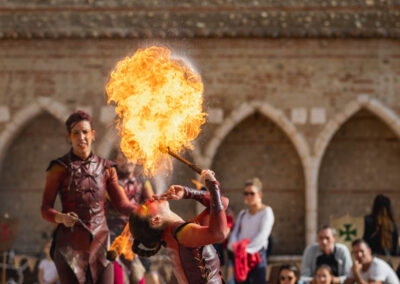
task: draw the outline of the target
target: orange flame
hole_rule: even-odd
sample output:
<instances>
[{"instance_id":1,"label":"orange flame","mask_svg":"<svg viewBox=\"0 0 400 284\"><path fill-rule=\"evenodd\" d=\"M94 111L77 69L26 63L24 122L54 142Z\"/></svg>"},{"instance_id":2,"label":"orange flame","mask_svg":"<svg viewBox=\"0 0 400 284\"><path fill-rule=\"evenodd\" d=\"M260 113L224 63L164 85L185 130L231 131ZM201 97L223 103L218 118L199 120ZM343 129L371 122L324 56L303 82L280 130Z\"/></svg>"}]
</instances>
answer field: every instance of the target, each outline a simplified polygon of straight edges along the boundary
<instances>
[{"instance_id":1,"label":"orange flame","mask_svg":"<svg viewBox=\"0 0 400 284\"><path fill-rule=\"evenodd\" d=\"M129 160L137 160L137 163L142 164L146 175L154 175L158 169L163 159L167 160L169 169L172 165L169 155L165 153L165 149L169 149L177 153L184 148L193 149L191 142L195 139L201 131L200 127L205 121L206 114L202 112L203 92L203 86L200 75L191 70L187 64L181 59L171 59L171 51L167 48L154 46L146 49L140 49L131 57L127 57L117 64L106 87L108 98L108 104L112 101L116 103L116 112L120 119L118 123L119 132L121 137L121 150Z\"/></svg>"},{"instance_id":2,"label":"orange flame","mask_svg":"<svg viewBox=\"0 0 400 284\"><path fill-rule=\"evenodd\" d=\"M113 250L118 256L122 254L124 255L125 259L129 261L133 261L134 257L134 254L131 249L133 243L133 239L131 235L129 227L129 223L127 223L124 228L123 232L117 237L114 240L109 249L110 251Z\"/></svg>"},{"instance_id":3,"label":"orange flame","mask_svg":"<svg viewBox=\"0 0 400 284\"><path fill-rule=\"evenodd\" d=\"M204 185L198 181L193 179L191 180L194 185L195 185L197 190L200 190Z\"/></svg>"}]
</instances>

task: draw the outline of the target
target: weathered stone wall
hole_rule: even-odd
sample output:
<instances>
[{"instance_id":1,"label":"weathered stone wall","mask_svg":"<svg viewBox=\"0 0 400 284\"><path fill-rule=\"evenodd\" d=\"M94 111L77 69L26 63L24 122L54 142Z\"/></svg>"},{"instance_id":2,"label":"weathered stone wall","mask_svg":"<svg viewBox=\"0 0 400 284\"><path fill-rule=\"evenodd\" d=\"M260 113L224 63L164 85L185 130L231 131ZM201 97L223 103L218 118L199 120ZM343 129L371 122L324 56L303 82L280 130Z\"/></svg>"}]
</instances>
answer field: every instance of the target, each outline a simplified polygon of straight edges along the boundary
<instances>
[{"instance_id":1,"label":"weathered stone wall","mask_svg":"<svg viewBox=\"0 0 400 284\"><path fill-rule=\"evenodd\" d=\"M113 114L106 106L105 86L110 72L117 61L140 47L156 44L166 45L189 60L202 75L205 89L205 109L210 115L196 143L196 150L186 156L202 167L214 167L236 211L241 208L240 190L244 180L258 174L265 184L264 201L274 209L276 221L273 233L276 242L275 253L300 253L306 242L313 242L317 224L326 222L329 215L342 215L346 213L361 215L369 212L375 193L386 193L398 204L397 178L391 178L400 165L400 161L396 159L400 126L400 93L400 42L393 40L358 40L344 39L320 40L258 39L146 40L4 40L0 42L0 159L1 167L0 200L0 213L10 212L21 218L21 229L16 248L21 251L36 252L40 250L40 237L43 231L49 231L53 227L41 219L39 209L47 162L65 150L62 122L73 109L82 108L93 113L98 137L95 146L97 153L108 157L116 140L113 131ZM349 118L354 133L365 133L366 139L371 135L380 141L378 146L359 147L359 139L349 137L345 148L338 140L343 136L341 127ZM179 173L161 182L163 189L171 182L190 184L195 175L188 169L178 165ZM185 205L173 204L174 208L186 217L195 214L197 208L187 201ZM364 107L374 116L360 124L352 122L359 116L351 117ZM366 180L358 184L358 176L373 175L373 186ZM356 153L356 161L341 167L348 155ZM347 188L358 189L346 193L345 198L336 192ZM391 142L390 150L382 150L387 143L388 136ZM343 198L348 202L346 206L338 206ZM237 149L242 149L233 159L229 159ZM364 196L362 205L358 205L360 194ZM369 155L363 153L371 148L375 151ZM398 209L395 214L398 221L400 214ZM380 125L384 125L387 129L382 132ZM365 142L370 145L376 142Z\"/></svg>"}]
</instances>

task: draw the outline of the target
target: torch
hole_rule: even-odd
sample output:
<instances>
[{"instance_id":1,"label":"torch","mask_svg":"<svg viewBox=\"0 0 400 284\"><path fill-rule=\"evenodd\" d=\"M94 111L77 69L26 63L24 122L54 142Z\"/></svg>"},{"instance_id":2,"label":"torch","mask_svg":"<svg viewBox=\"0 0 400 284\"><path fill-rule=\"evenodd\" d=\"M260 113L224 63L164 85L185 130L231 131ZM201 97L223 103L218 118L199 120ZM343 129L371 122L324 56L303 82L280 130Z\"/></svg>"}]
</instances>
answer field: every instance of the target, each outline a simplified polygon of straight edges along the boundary
<instances>
[{"instance_id":1,"label":"torch","mask_svg":"<svg viewBox=\"0 0 400 284\"><path fill-rule=\"evenodd\" d=\"M194 171L199 174L201 174L202 170L192 163L188 161L176 153L172 151L168 148L166 150L162 149L161 151L168 153L171 156L175 158L179 161L186 165Z\"/></svg>"}]
</instances>

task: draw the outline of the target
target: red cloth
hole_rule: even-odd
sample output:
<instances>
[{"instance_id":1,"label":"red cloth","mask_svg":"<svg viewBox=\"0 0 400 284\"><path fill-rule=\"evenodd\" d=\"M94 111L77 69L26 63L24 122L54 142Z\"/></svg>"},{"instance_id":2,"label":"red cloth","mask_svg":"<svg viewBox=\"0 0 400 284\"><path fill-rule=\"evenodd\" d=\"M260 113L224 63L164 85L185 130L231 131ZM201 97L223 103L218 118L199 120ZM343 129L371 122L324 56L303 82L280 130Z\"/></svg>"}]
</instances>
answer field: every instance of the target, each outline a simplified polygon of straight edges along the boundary
<instances>
[{"instance_id":1,"label":"red cloth","mask_svg":"<svg viewBox=\"0 0 400 284\"><path fill-rule=\"evenodd\" d=\"M254 254L249 254L245 251L250 241L249 239L244 239L233 244L233 249L235 257L234 273L236 281L242 282L246 280L249 271L251 271L260 261L261 263L261 258L258 252Z\"/></svg>"},{"instance_id":2,"label":"red cloth","mask_svg":"<svg viewBox=\"0 0 400 284\"><path fill-rule=\"evenodd\" d=\"M227 222L227 227L231 230L232 230L234 223L233 216L230 214L226 214ZM223 248L226 248L227 246L228 241L229 237L230 236L228 236L223 243Z\"/></svg>"},{"instance_id":3,"label":"red cloth","mask_svg":"<svg viewBox=\"0 0 400 284\"><path fill-rule=\"evenodd\" d=\"M117 261L115 261L113 262L114 268L114 284L124 284L124 275L122 267L119 265Z\"/></svg>"}]
</instances>

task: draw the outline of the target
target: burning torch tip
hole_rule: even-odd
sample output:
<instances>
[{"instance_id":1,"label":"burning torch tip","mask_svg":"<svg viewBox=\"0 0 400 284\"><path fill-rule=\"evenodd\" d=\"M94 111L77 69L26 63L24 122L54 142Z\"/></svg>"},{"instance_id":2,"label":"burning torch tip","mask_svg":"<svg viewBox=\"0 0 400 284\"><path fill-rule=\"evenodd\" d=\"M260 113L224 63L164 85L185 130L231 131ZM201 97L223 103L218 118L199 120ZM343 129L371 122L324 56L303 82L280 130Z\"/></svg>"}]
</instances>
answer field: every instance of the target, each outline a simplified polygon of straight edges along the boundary
<instances>
[{"instance_id":1,"label":"burning torch tip","mask_svg":"<svg viewBox=\"0 0 400 284\"><path fill-rule=\"evenodd\" d=\"M114 250L108 250L107 253L106 258L108 258L106 259L110 261L114 261L118 256L117 252Z\"/></svg>"},{"instance_id":2,"label":"burning torch tip","mask_svg":"<svg viewBox=\"0 0 400 284\"><path fill-rule=\"evenodd\" d=\"M169 151L169 147L163 146L162 146L159 148L161 152L165 153L169 153L170 149Z\"/></svg>"}]
</instances>

